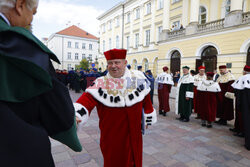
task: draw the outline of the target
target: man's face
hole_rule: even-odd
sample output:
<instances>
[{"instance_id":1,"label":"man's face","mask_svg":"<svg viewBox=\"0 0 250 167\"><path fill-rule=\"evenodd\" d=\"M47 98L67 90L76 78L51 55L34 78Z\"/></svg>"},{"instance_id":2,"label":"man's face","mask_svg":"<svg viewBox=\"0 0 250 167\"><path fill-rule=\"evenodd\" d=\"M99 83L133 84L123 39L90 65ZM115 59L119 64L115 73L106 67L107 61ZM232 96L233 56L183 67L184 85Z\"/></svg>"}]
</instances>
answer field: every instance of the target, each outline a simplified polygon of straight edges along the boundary
<instances>
[{"instance_id":1,"label":"man's face","mask_svg":"<svg viewBox=\"0 0 250 167\"><path fill-rule=\"evenodd\" d=\"M185 68L183 68L183 74L185 75L189 73L189 69Z\"/></svg>"},{"instance_id":2,"label":"man's face","mask_svg":"<svg viewBox=\"0 0 250 167\"><path fill-rule=\"evenodd\" d=\"M10 20L12 26L17 26L26 28L30 30L32 25L31 24L33 19L33 15L35 15L37 11L37 7L35 7L31 10L27 7L26 0L17 0L16 3L14 10L14 16L12 13Z\"/></svg>"},{"instance_id":3,"label":"man's face","mask_svg":"<svg viewBox=\"0 0 250 167\"><path fill-rule=\"evenodd\" d=\"M206 74L205 73L205 71L206 70L203 69L199 70L199 74L202 75Z\"/></svg>"},{"instance_id":4,"label":"man's face","mask_svg":"<svg viewBox=\"0 0 250 167\"><path fill-rule=\"evenodd\" d=\"M227 69L221 69L219 70L221 75L224 75L226 73Z\"/></svg>"},{"instance_id":5,"label":"man's face","mask_svg":"<svg viewBox=\"0 0 250 167\"><path fill-rule=\"evenodd\" d=\"M117 78L119 78L123 76L124 75L127 64L127 60L121 59L116 59L112 60L109 60L107 61L108 71L112 77Z\"/></svg>"}]
</instances>

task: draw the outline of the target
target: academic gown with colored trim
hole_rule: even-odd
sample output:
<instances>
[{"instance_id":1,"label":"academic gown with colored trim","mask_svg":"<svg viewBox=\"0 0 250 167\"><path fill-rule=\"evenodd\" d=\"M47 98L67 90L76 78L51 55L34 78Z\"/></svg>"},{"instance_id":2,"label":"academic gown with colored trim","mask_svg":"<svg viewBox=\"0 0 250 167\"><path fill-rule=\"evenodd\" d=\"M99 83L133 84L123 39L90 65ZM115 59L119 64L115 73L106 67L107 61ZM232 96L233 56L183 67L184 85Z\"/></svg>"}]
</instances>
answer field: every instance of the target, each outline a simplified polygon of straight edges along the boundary
<instances>
[{"instance_id":1,"label":"academic gown with colored trim","mask_svg":"<svg viewBox=\"0 0 250 167\"><path fill-rule=\"evenodd\" d=\"M192 112L193 93L193 88L194 78L190 75L192 74L186 74L188 75L184 75L179 79L177 87L176 96L176 114L180 114L181 117L186 119L190 119L189 118ZM185 98L189 98L188 100Z\"/></svg>"},{"instance_id":2,"label":"academic gown with colored trim","mask_svg":"<svg viewBox=\"0 0 250 167\"><path fill-rule=\"evenodd\" d=\"M196 102L197 104L197 87L199 83L200 82L204 80L206 80L206 75L200 76L202 75L198 74L194 76L194 92L193 90L194 94L193 103L193 108L195 113L199 113L197 111Z\"/></svg>"},{"instance_id":3,"label":"academic gown with colored trim","mask_svg":"<svg viewBox=\"0 0 250 167\"><path fill-rule=\"evenodd\" d=\"M67 89L57 78L50 59L60 63L53 53L29 32L26 29L18 27L11 27L0 18L0 131L1 135L0 140L0 160L1 166L8 167L14 167L18 166L29 167L53 167L54 163L51 153L51 148L49 136L67 145L76 151L81 151L81 146L77 137L76 132L75 115L73 105Z\"/></svg>"},{"instance_id":4,"label":"academic gown with colored trim","mask_svg":"<svg viewBox=\"0 0 250 167\"><path fill-rule=\"evenodd\" d=\"M197 112L202 120L205 120L209 122L214 122L216 118L217 108L217 104L218 94L221 90L218 83L214 82L215 81L204 80L200 82L197 87L197 101L196 106Z\"/></svg>"},{"instance_id":5,"label":"academic gown with colored trim","mask_svg":"<svg viewBox=\"0 0 250 167\"><path fill-rule=\"evenodd\" d=\"M165 112L170 112L169 97L169 95L171 91L172 85L174 85L173 79L172 78L170 74L164 73L162 73L157 76L156 81L158 84L158 94L159 106L159 110L163 110Z\"/></svg>"},{"instance_id":6,"label":"academic gown with colored trim","mask_svg":"<svg viewBox=\"0 0 250 167\"><path fill-rule=\"evenodd\" d=\"M234 83L235 79L233 75L229 72L224 75L222 75L218 78L217 82L219 83L221 90L221 91L219 94L218 106L217 113L217 118L221 118L219 119L230 121L234 119L234 108L233 99L232 99L225 97L225 95L227 92L232 93L234 92L234 90L231 85Z\"/></svg>"},{"instance_id":7,"label":"academic gown with colored trim","mask_svg":"<svg viewBox=\"0 0 250 167\"><path fill-rule=\"evenodd\" d=\"M93 86L88 88L84 94L77 100L77 103L81 104L90 114L94 107L96 107L98 112L99 120L99 126L101 135L100 142L100 146L104 159L104 167L142 167L142 147L143 149L142 140L141 126L142 114L142 109L144 109L145 115L151 115L154 111L150 98L150 87L148 90L146 87L142 89L138 88L130 93L124 97L119 95L119 90L115 89L107 90L100 86L108 78L102 77L96 80ZM126 73L133 71L126 70ZM139 72L144 78L143 73Z\"/></svg>"},{"instance_id":8,"label":"academic gown with colored trim","mask_svg":"<svg viewBox=\"0 0 250 167\"><path fill-rule=\"evenodd\" d=\"M236 101L238 97L240 99L240 103L238 104L240 108L240 111L242 114L244 128L245 138L245 145L248 150L250 150L250 120L249 122L250 118L250 74L246 74L238 79L237 81L232 84L232 86L235 90L236 88L238 92L236 95Z\"/></svg>"}]
</instances>

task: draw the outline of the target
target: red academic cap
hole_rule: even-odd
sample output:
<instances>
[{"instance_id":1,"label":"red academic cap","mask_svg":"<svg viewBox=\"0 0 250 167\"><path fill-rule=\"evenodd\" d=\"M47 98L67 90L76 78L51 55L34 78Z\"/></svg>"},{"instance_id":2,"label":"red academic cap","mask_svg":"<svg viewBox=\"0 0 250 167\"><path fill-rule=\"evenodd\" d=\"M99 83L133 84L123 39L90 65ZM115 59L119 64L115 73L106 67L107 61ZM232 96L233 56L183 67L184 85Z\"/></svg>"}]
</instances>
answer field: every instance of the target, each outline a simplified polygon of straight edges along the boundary
<instances>
[{"instance_id":1,"label":"red academic cap","mask_svg":"<svg viewBox=\"0 0 250 167\"><path fill-rule=\"evenodd\" d=\"M205 70L205 66L201 66L197 69L200 70L202 69Z\"/></svg>"},{"instance_id":2,"label":"red academic cap","mask_svg":"<svg viewBox=\"0 0 250 167\"><path fill-rule=\"evenodd\" d=\"M213 77L214 75L214 73L212 72L207 72L206 75L210 77Z\"/></svg>"},{"instance_id":3,"label":"red academic cap","mask_svg":"<svg viewBox=\"0 0 250 167\"><path fill-rule=\"evenodd\" d=\"M126 56L127 50L123 49L114 49L104 52L104 54L107 60L122 59L126 59Z\"/></svg>"},{"instance_id":4,"label":"red academic cap","mask_svg":"<svg viewBox=\"0 0 250 167\"><path fill-rule=\"evenodd\" d=\"M250 66L246 65L244 68L245 73L246 72L250 72Z\"/></svg>"},{"instance_id":5,"label":"red academic cap","mask_svg":"<svg viewBox=\"0 0 250 167\"><path fill-rule=\"evenodd\" d=\"M226 69L228 67L225 65L221 65L220 67L219 65L219 69Z\"/></svg>"},{"instance_id":6,"label":"red academic cap","mask_svg":"<svg viewBox=\"0 0 250 167\"><path fill-rule=\"evenodd\" d=\"M166 66L164 66L163 69L164 73L166 71L168 71L168 67Z\"/></svg>"}]
</instances>

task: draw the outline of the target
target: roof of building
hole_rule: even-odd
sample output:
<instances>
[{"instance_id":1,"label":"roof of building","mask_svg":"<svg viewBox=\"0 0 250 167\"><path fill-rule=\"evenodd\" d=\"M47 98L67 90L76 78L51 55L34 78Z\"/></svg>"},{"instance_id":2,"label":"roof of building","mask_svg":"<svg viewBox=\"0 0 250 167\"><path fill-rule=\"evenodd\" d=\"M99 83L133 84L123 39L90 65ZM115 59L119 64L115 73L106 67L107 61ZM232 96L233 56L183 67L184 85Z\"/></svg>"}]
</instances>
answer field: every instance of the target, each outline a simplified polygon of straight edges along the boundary
<instances>
[{"instance_id":1,"label":"roof of building","mask_svg":"<svg viewBox=\"0 0 250 167\"><path fill-rule=\"evenodd\" d=\"M57 34L71 36L79 37L84 38L93 39L97 40L99 39L95 36L85 31L74 25L71 26L63 30L56 33Z\"/></svg>"}]
</instances>

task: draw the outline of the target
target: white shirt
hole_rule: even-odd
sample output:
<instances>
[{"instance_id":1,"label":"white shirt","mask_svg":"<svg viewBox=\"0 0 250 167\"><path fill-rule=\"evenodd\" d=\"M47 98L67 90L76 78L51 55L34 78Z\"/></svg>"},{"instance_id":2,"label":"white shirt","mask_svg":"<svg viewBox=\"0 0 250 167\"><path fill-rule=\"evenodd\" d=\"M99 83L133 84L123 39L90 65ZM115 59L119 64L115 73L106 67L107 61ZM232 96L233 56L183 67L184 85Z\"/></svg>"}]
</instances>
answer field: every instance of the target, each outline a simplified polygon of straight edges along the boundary
<instances>
[{"instance_id":1,"label":"white shirt","mask_svg":"<svg viewBox=\"0 0 250 167\"><path fill-rule=\"evenodd\" d=\"M9 26L11 26L9 21L5 16L5 15L0 12L0 16L4 19Z\"/></svg>"}]
</instances>

